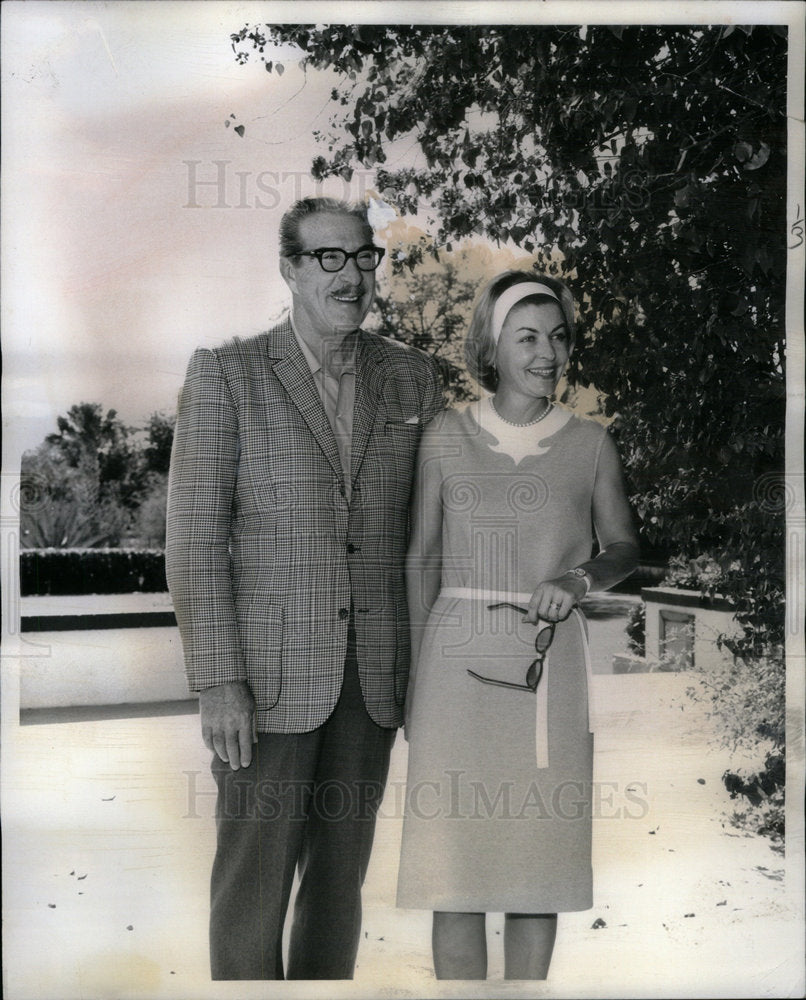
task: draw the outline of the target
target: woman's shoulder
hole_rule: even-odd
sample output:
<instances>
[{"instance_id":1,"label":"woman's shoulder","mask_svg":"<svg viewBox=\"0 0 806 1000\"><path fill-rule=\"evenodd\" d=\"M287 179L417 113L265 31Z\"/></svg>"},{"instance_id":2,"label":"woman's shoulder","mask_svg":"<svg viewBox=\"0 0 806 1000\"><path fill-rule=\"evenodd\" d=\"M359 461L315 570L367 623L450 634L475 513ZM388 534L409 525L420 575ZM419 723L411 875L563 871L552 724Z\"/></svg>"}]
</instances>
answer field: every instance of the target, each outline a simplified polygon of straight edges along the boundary
<instances>
[{"instance_id":1,"label":"woman's shoulder","mask_svg":"<svg viewBox=\"0 0 806 1000\"><path fill-rule=\"evenodd\" d=\"M445 458L458 457L465 454L469 442L479 434L478 426L471 416L473 404L450 407L441 411L425 427L421 442L421 453L427 453Z\"/></svg>"},{"instance_id":2,"label":"woman's shoulder","mask_svg":"<svg viewBox=\"0 0 806 1000\"><path fill-rule=\"evenodd\" d=\"M598 441L604 438L607 434L607 425L601 420L594 417L587 416L583 416L574 411L563 409L568 415L567 426L570 430L586 439Z\"/></svg>"},{"instance_id":3,"label":"woman's shoulder","mask_svg":"<svg viewBox=\"0 0 806 1000\"><path fill-rule=\"evenodd\" d=\"M470 409L477 404L470 403L446 408L439 412L429 423L426 428L426 433L430 436L453 436L457 434L466 433L470 422Z\"/></svg>"}]
</instances>

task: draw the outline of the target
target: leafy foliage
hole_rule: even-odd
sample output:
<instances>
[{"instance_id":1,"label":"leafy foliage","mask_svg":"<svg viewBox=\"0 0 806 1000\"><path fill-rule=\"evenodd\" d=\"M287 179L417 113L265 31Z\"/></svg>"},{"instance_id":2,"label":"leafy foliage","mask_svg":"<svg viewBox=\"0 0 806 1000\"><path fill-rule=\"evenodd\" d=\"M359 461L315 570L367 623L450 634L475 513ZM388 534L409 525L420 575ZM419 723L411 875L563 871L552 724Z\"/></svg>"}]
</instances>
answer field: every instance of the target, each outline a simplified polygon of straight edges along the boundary
<instances>
[{"instance_id":1,"label":"leafy foliage","mask_svg":"<svg viewBox=\"0 0 806 1000\"><path fill-rule=\"evenodd\" d=\"M629 612L625 630L627 637L629 651L642 658L646 655L646 605L642 602L633 604Z\"/></svg>"},{"instance_id":2,"label":"leafy foliage","mask_svg":"<svg viewBox=\"0 0 806 1000\"><path fill-rule=\"evenodd\" d=\"M127 530L131 514L107 489L102 499L98 463L89 455L81 455L74 467L56 445L45 440L35 451L24 454L21 465L20 542L22 548L49 548L94 547L118 544Z\"/></svg>"},{"instance_id":3,"label":"leafy foliage","mask_svg":"<svg viewBox=\"0 0 806 1000\"><path fill-rule=\"evenodd\" d=\"M700 670L688 693L693 700L707 704L711 715L721 722L720 744L755 758L755 762L727 770L723 776L724 784L734 799L741 796L746 802L734 812L732 820L735 825L781 840L784 836L785 763L785 662L781 646L769 648L764 654L746 658L728 653L716 664L709 664L708 671Z\"/></svg>"},{"instance_id":4,"label":"leafy foliage","mask_svg":"<svg viewBox=\"0 0 806 1000\"><path fill-rule=\"evenodd\" d=\"M167 506L168 490L168 478L167 474L157 474L152 478L149 492L137 510L134 522L134 533L142 545L164 548L166 536Z\"/></svg>"},{"instance_id":5,"label":"leafy foliage","mask_svg":"<svg viewBox=\"0 0 806 1000\"><path fill-rule=\"evenodd\" d=\"M130 438L131 432L118 418L115 410L108 410L105 414L101 405L83 402L72 406L66 415L57 417L58 432L47 436L45 443L54 459L72 470L81 470L83 477L93 481L99 502L116 501L128 508L135 507L142 493L144 484L143 469L135 460Z\"/></svg>"},{"instance_id":6,"label":"leafy foliage","mask_svg":"<svg viewBox=\"0 0 806 1000\"><path fill-rule=\"evenodd\" d=\"M57 417L58 432L48 435L38 448L23 455L21 466L20 536L22 548L92 548L120 545L135 529L145 544L164 545L164 513L167 473L172 445L174 417L153 413L144 430L145 444L136 430L125 426L112 409L105 412L99 404L83 403L72 406L66 415Z\"/></svg>"},{"instance_id":7,"label":"leafy foliage","mask_svg":"<svg viewBox=\"0 0 806 1000\"><path fill-rule=\"evenodd\" d=\"M447 251L454 241L478 235L534 253L536 268L567 277L579 300L580 335L569 378L603 393L605 414L613 416L645 545L692 558L707 550L718 560L737 563L724 575L746 633L736 651L760 650L783 635L783 506L768 499L783 476L786 133L786 28L781 26L586 26L275 25L245 27L231 36L239 62L257 54L271 71L273 43L298 46L303 70L329 70L339 80L332 92L333 115L312 168L315 177L350 176L357 163L375 170L378 190L404 214L426 205L433 216L433 242ZM418 150L400 165L404 143Z\"/></svg>"},{"instance_id":8,"label":"leafy foliage","mask_svg":"<svg viewBox=\"0 0 806 1000\"><path fill-rule=\"evenodd\" d=\"M148 472L166 476L169 470L176 418L175 415L162 412L155 412L150 415L145 428L147 442L143 450L142 458Z\"/></svg>"},{"instance_id":9,"label":"leafy foliage","mask_svg":"<svg viewBox=\"0 0 806 1000\"><path fill-rule=\"evenodd\" d=\"M411 270L398 269L392 277L388 291L379 288L374 307L379 316L378 332L395 338L429 353L436 357L442 367L448 399L452 403L475 398L476 391L466 372L463 360L464 335L470 320L472 305L481 284L494 273L490 269L492 255L479 247L427 259ZM406 253L410 255L412 244L408 243Z\"/></svg>"}]
</instances>

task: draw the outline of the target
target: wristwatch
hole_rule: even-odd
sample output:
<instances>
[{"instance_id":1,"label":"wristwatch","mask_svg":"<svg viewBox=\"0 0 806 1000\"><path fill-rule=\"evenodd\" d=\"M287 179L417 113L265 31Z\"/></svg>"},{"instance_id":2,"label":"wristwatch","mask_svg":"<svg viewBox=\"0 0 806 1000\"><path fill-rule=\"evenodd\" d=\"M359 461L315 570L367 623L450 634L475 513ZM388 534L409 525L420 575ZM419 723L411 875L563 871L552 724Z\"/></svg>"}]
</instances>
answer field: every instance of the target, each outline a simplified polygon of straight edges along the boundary
<instances>
[{"instance_id":1,"label":"wristwatch","mask_svg":"<svg viewBox=\"0 0 806 1000\"><path fill-rule=\"evenodd\" d=\"M591 589L593 582L591 575L582 567L576 567L567 571L565 575L570 575L585 581L586 587L585 596L587 596Z\"/></svg>"}]
</instances>

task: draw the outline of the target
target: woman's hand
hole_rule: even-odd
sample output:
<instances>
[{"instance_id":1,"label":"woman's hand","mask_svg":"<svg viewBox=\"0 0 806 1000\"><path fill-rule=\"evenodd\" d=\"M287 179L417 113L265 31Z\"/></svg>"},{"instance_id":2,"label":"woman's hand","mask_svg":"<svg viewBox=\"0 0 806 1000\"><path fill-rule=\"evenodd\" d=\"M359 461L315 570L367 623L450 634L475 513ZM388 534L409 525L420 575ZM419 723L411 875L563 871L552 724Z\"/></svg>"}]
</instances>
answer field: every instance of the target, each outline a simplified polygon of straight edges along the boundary
<instances>
[{"instance_id":1,"label":"woman's hand","mask_svg":"<svg viewBox=\"0 0 806 1000\"><path fill-rule=\"evenodd\" d=\"M578 605L587 592L585 580L578 577L564 575L540 583L534 592L529 603L529 611L524 620L532 624L537 624L538 619L551 622L565 621L573 608Z\"/></svg>"}]
</instances>

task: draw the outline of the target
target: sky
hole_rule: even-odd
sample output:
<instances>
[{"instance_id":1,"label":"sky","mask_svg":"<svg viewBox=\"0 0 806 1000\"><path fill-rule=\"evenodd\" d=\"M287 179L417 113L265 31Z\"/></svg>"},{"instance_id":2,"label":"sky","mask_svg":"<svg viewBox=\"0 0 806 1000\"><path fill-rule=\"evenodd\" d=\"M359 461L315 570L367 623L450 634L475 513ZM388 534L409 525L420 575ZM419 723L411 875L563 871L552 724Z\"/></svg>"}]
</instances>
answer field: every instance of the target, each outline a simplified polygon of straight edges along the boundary
<instances>
[{"instance_id":1,"label":"sky","mask_svg":"<svg viewBox=\"0 0 806 1000\"><path fill-rule=\"evenodd\" d=\"M650 4L596 5L575 3L351 3L120 2L9 0L1 5L3 152L2 200L4 469L18 468L18 456L55 429L56 416L82 400L115 409L128 424L139 425L155 410L173 410L192 349L266 329L290 301L277 269L276 233L281 214L297 197L318 193L308 171L318 151L312 130L327 127L332 77L327 73L302 73L291 51L282 52L283 76L266 73L260 61L237 65L228 36L246 23L291 20L389 20L474 21L551 20L560 7L569 24L628 15L634 20L682 21L725 17L725 4L660 5L652 15ZM350 186L335 180L323 192L358 199L372 188L372 174L357 171ZM730 11L751 21L777 5L734 3ZM413 161L414 146L404 143L391 151L394 166Z\"/></svg>"},{"instance_id":2,"label":"sky","mask_svg":"<svg viewBox=\"0 0 806 1000\"><path fill-rule=\"evenodd\" d=\"M290 52L283 53L284 75L268 74L258 62L237 66L228 36L255 13L254 5L219 3L43 3L3 4L3 95L4 418L14 452L37 445L55 426L55 416L82 400L116 409L127 422L141 422L152 410L173 409L187 360L194 347L264 330L290 300L278 272L275 234L282 212L297 196L317 193L308 171L316 149L311 130L327 124L331 80L326 73L303 76ZM360 173L349 186L336 180L325 192L357 198L372 178ZM243 139L233 130L236 123L245 126Z\"/></svg>"}]
</instances>

